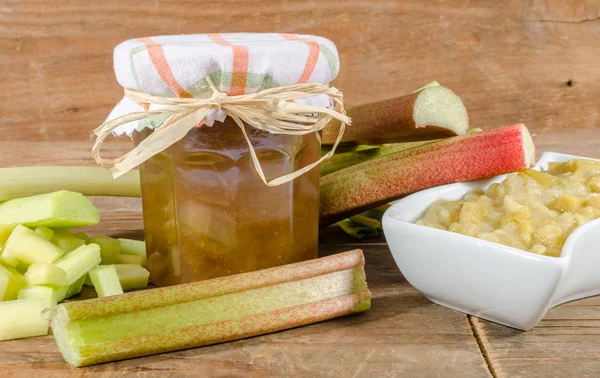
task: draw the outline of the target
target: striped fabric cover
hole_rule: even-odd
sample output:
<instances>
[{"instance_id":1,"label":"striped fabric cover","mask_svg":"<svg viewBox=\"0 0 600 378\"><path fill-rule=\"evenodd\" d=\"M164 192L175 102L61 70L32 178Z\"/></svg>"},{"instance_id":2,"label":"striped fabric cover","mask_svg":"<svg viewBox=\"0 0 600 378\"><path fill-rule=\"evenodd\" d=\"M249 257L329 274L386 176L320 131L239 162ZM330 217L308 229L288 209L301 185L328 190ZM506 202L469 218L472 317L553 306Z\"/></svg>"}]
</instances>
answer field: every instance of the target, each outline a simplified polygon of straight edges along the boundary
<instances>
[{"instance_id":1,"label":"striped fabric cover","mask_svg":"<svg viewBox=\"0 0 600 378\"><path fill-rule=\"evenodd\" d=\"M231 34L205 34L149 37L129 40L118 45L114 51L114 66L117 80L122 87L155 95L171 97L209 97L211 93L206 78L208 74L220 91L233 95L253 93L263 89L300 83L316 83L327 84L336 78L339 71L339 58L335 45L327 39L310 35L278 34L235 33ZM165 117L157 116L123 125L114 132L119 135L148 127L153 128L161 124ZM128 113L143 110L141 106L125 98L113 109L107 121ZM324 107L331 105L327 96L315 96L308 99L302 99L303 103ZM214 110L203 122L211 126L214 120L222 121L225 117L224 113Z\"/></svg>"}]
</instances>

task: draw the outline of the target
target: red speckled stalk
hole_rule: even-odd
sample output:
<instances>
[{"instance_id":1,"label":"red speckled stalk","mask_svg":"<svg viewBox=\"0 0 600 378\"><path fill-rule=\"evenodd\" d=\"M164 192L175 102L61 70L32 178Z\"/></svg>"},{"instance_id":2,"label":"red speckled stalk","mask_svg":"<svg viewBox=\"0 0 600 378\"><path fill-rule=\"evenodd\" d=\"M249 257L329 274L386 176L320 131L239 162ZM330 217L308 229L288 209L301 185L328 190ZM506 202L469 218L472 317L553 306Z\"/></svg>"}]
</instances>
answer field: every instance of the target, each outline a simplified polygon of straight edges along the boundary
<instances>
[{"instance_id":1,"label":"red speckled stalk","mask_svg":"<svg viewBox=\"0 0 600 378\"><path fill-rule=\"evenodd\" d=\"M53 332L60 350L66 360L74 366L81 366L195 347L243 338L286 329L366 310L370 307L370 292L367 288L362 250L355 250L323 258L249 273L193 283L167 287L84 301L72 302L57 306L50 313Z\"/></svg>"},{"instance_id":2,"label":"red speckled stalk","mask_svg":"<svg viewBox=\"0 0 600 378\"><path fill-rule=\"evenodd\" d=\"M516 171L528 167L534 163L534 149L530 134L524 125L516 124L478 133L450 138L434 143L389 155L343 169L321 178L320 203L320 226L326 226L361 212L371 207L394 200L411 193L436 186L455 182L468 181Z\"/></svg>"}]
</instances>

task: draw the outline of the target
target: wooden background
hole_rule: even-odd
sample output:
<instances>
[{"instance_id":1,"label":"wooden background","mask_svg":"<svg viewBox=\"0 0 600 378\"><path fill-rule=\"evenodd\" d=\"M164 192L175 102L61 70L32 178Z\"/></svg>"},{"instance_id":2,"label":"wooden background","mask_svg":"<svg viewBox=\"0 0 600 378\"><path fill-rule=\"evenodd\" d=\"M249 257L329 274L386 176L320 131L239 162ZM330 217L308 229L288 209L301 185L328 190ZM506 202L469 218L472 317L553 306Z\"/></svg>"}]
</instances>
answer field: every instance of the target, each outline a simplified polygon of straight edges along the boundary
<instances>
[{"instance_id":1,"label":"wooden background","mask_svg":"<svg viewBox=\"0 0 600 378\"><path fill-rule=\"evenodd\" d=\"M587 152L600 157L593 143L599 118L598 103L600 96L600 6L598 1L582 0L447 1L289 0L205 1L175 0L135 1L129 0L0 0L0 149L19 148L19 142L28 141L44 142L81 141L84 148L89 148L91 131L102 122L121 94L112 69L112 48L124 39L162 34L247 31L320 34L335 41L341 56L341 74L334 84L344 92L348 104L358 104L402 95L432 80L437 80L461 96L468 110L472 127L489 128L522 121L534 132L540 149L559 149L566 152ZM577 143L561 144L566 137ZM67 150L60 156L71 161ZM40 142L39 148L56 145ZM35 149L26 152L35 156L40 153Z\"/></svg>"},{"instance_id":2,"label":"wooden background","mask_svg":"<svg viewBox=\"0 0 600 378\"><path fill-rule=\"evenodd\" d=\"M531 128L539 149L600 157L600 1L532 1L306 0L191 1L187 0L0 0L0 166L44 164L91 164L92 130L99 125L122 94L112 71L112 48L124 39L161 34L252 31L318 34L335 41L341 56L341 74L333 84L344 91L348 105L400 96L435 79L461 96L469 112L472 127L491 128L521 121ZM254 375L409 376L600 376L600 298L593 298L554 308L535 330L525 333L475 319L429 303L404 280L393 264L383 238L360 244L367 256L367 272L374 295L373 308L364 315L239 342L79 370L67 369L50 337L0 343L0 375L51 376L109 373L151 376L213 374L234 376L249 372ZM103 224L95 231L115 235L120 232L141 236L140 205L104 202ZM357 247L336 230L328 229L321 238L323 253L332 253ZM125 152L130 142L125 139L110 142L106 154Z\"/></svg>"}]
</instances>

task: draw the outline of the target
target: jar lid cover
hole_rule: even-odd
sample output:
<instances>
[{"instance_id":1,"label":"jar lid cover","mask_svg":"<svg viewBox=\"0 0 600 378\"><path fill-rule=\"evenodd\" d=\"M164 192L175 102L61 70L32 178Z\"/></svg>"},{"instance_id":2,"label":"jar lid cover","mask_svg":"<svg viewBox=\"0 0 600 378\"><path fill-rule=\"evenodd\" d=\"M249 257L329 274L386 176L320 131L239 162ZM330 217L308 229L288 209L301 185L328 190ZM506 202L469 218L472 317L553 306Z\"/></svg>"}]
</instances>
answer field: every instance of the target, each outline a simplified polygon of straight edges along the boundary
<instances>
[{"instance_id":1,"label":"jar lid cover","mask_svg":"<svg viewBox=\"0 0 600 378\"><path fill-rule=\"evenodd\" d=\"M106 122L93 132L98 136L93 149L94 158L99 164L112 167L113 176L117 177L177 142L194 127L212 126L215 120L223 121L227 116L231 116L245 137L257 173L267 186L276 186L288 182L314 168L333 154L342 137L345 126L351 122L344 109L342 92L326 85L336 77L339 70L339 61L335 45L327 39L315 36L284 34L246 34L213 34L149 37L126 41L115 47L115 70L118 81L125 88L123 100L113 109ZM252 127L278 134L303 135L320 131L334 119L341 122L340 131L332 150L318 160L300 169L269 181L265 175L246 131L244 122ZM157 130L127 154L115 159L105 159L100 156L100 148L108 135L129 134L147 128Z\"/></svg>"},{"instance_id":2,"label":"jar lid cover","mask_svg":"<svg viewBox=\"0 0 600 378\"><path fill-rule=\"evenodd\" d=\"M205 34L162 36L132 39L119 44L114 51L114 66L117 79L120 85L125 88L159 96L196 97L205 97L212 93L205 78L208 74L219 90L231 96L252 93L268 88L304 83L329 84L339 73L339 60L337 50L333 42L325 38L308 35L265 33L233 33L231 34Z\"/></svg>"}]
</instances>

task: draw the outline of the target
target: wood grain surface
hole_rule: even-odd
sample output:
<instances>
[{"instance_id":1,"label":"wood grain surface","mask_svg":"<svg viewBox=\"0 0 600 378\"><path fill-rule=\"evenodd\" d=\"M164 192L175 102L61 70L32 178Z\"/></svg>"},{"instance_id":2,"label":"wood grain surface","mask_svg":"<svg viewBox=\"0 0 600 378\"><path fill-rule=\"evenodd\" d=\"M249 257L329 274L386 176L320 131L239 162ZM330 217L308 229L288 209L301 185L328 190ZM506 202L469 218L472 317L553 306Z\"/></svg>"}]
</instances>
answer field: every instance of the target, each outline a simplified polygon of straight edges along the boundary
<instances>
[{"instance_id":1,"label":"wood grain surface","mask_svg":"<svg viewBox=\"0 0 600 378\"><path fill-rule=\"evenodd\" d=\"M541 322L531 331L523 332L481 320L472 317L472 325L495 375L499 377L596 377L600 376L600 297L592 297L564 304L550 310Z\"/></svg>"},{"instance_id":2,"label":"wood grain surface","mask_svg":"<svg viewBox=\"0 0 600 378\"><path fill-rule=\"evenodd\" d=\"M555 151L600 157L599 101L600 95L600 2L589 0L482 0L478 1L390 0L251 0L243 1L139 0L0 0L0 166L51 165L91 165L92 130L101 123L122 94L112 72L112 48L124 39L163 34L257 31L318 34L334 40L341 55L341 72L334 85L344 91L347 104L360 104L405 94L435 79L460 94L468 110L472 127L490 128L523 121L532 130L539 151ZM236 342L79 369L70 368L62 359L51 336L0 343L0 376L145 376L211 376L460 377L493 377L600 376L600 298L591 298L553 308L537 328L525 333L470 317L430 303L407 283L396 267L382 237L357 243L333 227L322 231L320 242L323 255L360 247L365 250L368 280L374 296L372 309L365 313L297 329ZM92 233L143 238L139 200L94 199L103 210L102 224L88 230ZM127 139L108 142L105 154L117 156L131 147ZM87 290L82 297L94 294Z\"/></svg>"}]
</instances>

